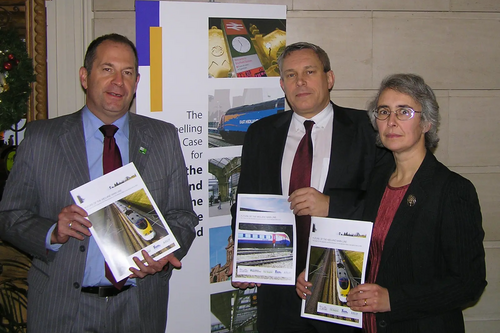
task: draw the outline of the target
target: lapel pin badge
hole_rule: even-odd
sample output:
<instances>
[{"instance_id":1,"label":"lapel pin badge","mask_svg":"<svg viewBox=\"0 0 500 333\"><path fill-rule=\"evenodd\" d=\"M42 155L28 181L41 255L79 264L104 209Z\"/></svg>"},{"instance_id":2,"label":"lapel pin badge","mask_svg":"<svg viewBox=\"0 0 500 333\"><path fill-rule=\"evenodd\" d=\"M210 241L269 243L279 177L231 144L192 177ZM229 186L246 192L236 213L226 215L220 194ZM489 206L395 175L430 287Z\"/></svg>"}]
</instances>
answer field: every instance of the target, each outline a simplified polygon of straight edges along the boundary
<instances>
[{"instance_id":1,"label":"lapel pin badge","mask_svg":"<svg viewBox=\"0 0 500 333\"><path fill-rule=\"evenodd\" d=\"M142 147L139 148L140 154L141 152L144 156L146 154L147 150L146 148Z\"/></svg>"},{"instance_id":2,"label":"lapel pin badge","mask_svg":"<svg viewBox=\"0 0 500 333\"><path fill-rule=\"evenodd\" d=\"M417 201L415 196L411 194L407 197L407 202L408 206L412 207L415 206L416 202Z\"/></svg>"}]
</instances>

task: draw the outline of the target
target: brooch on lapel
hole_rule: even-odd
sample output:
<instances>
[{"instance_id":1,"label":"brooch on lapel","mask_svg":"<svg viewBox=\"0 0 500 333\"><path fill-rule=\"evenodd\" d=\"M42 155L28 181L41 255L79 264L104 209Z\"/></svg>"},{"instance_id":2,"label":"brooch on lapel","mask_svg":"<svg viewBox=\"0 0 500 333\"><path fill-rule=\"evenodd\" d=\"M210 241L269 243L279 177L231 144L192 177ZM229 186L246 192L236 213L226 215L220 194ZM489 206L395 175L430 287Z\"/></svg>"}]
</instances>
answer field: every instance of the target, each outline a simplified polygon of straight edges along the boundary
<instances>
[{"instance_id":1,"label":"brooch on lapel","mask_svg":"<svg viewBox=\"0 0 500 333\"><path fill-rule=\"evenodd\" d=\"M408 206L412 207L415 206L416 202L417 201L415 196L411 194L407 197L407 202Z\"/></svg>"},{"instance_id":2,"label":"brooch on lapel","mask_svg":"<svg viewBox=\"0 0 500 333\"><path fill-rule=\"evenodd\" d=\"M143 147L140 147L139 149L140 153L141 153L145 155L147 151L147 149Z\"/></svg>"}]
</instances>

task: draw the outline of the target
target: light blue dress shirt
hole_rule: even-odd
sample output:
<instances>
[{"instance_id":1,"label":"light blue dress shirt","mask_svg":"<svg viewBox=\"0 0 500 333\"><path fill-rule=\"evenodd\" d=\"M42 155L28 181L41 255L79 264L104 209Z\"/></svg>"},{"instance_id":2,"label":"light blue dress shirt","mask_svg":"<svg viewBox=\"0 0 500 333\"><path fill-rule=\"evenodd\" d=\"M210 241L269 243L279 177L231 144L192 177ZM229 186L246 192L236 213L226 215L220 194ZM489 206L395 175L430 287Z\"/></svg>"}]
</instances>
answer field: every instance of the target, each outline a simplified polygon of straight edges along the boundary
<instances>
[{"instance_id":1,"label":"light blue dress shirt","mask_svg":"<svg viewBox=\"0 0 500 333\"><path fill-rule=\"evenodd\" d=\"M102 157L104 136L99 129L104 123L98 118L85 106L82 112L82 116L85 138L90 179L93 180L103 175L103 166ZM90 237L88 247L86 266L82 286L99 286L112 285L105 276L104 263L104 258L95 241L94 237ZM120 151L123 165L129 163L129 117L127 113L112 124L120 128L115 134L115 139Z\"/></svg>"}]
</instances>

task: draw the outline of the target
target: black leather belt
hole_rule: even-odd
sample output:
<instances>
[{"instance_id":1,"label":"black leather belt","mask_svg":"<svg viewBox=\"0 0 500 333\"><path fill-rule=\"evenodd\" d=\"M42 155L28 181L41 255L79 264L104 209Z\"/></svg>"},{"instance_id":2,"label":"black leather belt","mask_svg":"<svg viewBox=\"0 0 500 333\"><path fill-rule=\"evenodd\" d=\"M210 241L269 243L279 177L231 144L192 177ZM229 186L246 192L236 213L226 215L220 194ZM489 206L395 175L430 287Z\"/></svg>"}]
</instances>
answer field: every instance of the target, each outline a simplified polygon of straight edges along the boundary
<instances>
[{"instance_id":1,"label":"black leather belt","mask_svg":"<svg viewBox=\"0 0 500 333\"><path fill-rule=\"evenodd\" d=\"M124 291L128 290L132 286L128 285L123 287L121 288L123 289L119 290L113 286L95 287L82 287L80 292L85 293L94 294L100 297L106 297L115 296Z\"/></svg>"}]
</instances>

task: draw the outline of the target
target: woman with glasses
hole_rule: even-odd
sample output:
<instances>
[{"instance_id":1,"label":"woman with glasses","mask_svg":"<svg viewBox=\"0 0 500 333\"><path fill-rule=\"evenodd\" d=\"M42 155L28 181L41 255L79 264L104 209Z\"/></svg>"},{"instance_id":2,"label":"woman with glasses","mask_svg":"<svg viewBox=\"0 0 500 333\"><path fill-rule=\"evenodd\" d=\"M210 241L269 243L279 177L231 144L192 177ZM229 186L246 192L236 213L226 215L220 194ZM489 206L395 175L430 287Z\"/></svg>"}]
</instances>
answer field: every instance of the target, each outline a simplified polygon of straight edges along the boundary
<instances>
[{"instance_id":1,"label":"woman with glasses","mask_svg":"<svg viewBox=\"0 0 500 333\"><path fill-rule=\"evenodd\" d=\"M367 194L364 218L374 221L366 282L351 289L347 298L347 304L352 310L365 312L363 319L363 331L368 332L465 332L462 309L478 300L486 285L482 222L480 208L475 188L470 181L451 171L437 160L431 151L438 143L439 108L434 93L421 77L411 74L395 74L384 79L376 96L369 105L369 114L373 125L378 132L378 144L390 150L395 158L385 165L374 170ZM297 293L302 297L310 293L305 287L311 286L302 273L297 282Z\"/></svg>"}]
</instances>

